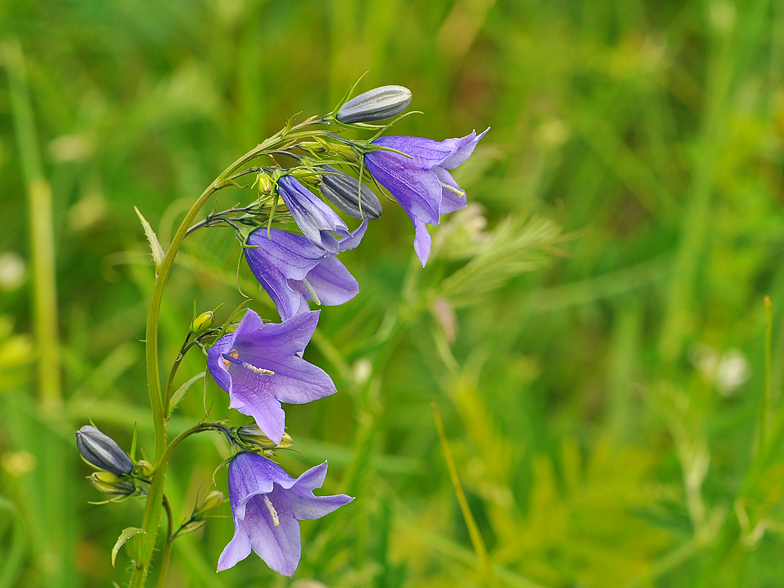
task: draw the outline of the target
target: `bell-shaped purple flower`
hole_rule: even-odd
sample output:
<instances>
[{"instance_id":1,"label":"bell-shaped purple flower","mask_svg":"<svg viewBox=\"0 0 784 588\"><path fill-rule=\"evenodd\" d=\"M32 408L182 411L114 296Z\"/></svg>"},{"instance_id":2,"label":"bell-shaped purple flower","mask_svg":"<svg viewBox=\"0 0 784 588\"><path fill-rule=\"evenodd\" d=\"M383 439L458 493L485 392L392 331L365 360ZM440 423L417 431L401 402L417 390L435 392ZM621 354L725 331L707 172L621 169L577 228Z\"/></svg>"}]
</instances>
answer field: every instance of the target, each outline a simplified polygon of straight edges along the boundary
<instances>
[{"instance_id":1,"label":"bell-shaped purple flower","mask_svg":"<svg viewBox=\"0 0 784 588\"><path fill-rule=\"evenodd\" d=\"M271 323L264 324L258 314L249 308L235 331L219 338L207 352L207 365L214 379L230 396L230 407L254 418L264 434L277 444L281 442L285 427L285 415L280 402L299 404L313 401L336 392L333 382L323 370L307 362L299 356L304 350L310 340L318 322L319 312L315 311L299 314L279 324Z\"/></svg>"},{"instance_id":2,"label":"bell-shaped purple flower","mask_svg":"<svg viewBox=\"0 0 784 588\"><path fill-rule=\"evenodd\" d=\"M352 497L346 495L314 496L313 489L322 487L327 471L327 463L311 468L294 480L280 466L268 459L254 453L241 453L235 457L229 466L228 479L230 501L235 529L234 535L221 554L217 570L222 571L230 568L248 556L252 550L267 563L272 570L289 577L293 576L299 562L301 551L299 520L319 518L352 501Z\"/></svg>"},{"instance_id":3,"label":"bell-shaped purple flower","mask_svg":"<svg viewBox=\"0 0 784 588\"><path fill-rule=\"evenodd\" d=\"M339 251L338 240L332 232L344 237L349 235L348 228L339 216L332 209L292 176L287 175L278 179L278 191L300 230L309 241L328 252L335 254Z\"/></svg>"},{"instance_id":4,"label":"bell-shaped purple flower","mask_svg":"<svg viewBox=\"0 0 784 588\"><path fill-rule=\"evenodd\" d=\"M308 300L324 305L333 306L342 304L353 298L358 293L358 283L335 255L313 244L305 237L276 229L259 229L252 233L248 239L245 257L252 272L275 303L282 320L286 321L297 314L309 311ZM337 241L339 251L353 249L360 243L368 224L367 218L350 236Z\"/></svg>"},{"instance_id":5,"label":"bell-shaped purple flower","mask_svg":"<svg viewBox=\"0 0 784 588\"><path fill-rule=\"evenodd\" d=\"M447 170L454 169L468 158L481 138L486 134L487 130L477 136L475 132L461 138L448 139L440 142L424 138L397 136L381 137L373 141L371 145L390 148L410 156L406 157L392 151L380 150L370 151L365 154L365 165L376 180L389 190L412 220L416 232L414 248L424 267L430 254L431 238L426 229L426 224L439 225L441 215L460 209L466 205L465 195Z\"/></svg>"}]
</instances>

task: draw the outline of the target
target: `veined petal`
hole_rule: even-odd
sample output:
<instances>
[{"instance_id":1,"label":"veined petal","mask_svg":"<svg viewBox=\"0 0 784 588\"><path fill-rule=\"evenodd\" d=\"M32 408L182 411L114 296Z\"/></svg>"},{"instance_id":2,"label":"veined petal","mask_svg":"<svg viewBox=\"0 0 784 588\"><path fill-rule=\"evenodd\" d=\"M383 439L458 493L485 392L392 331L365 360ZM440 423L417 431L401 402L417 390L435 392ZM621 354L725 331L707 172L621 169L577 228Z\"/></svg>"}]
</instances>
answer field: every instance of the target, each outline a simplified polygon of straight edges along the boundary
<instances>
[{"instance_id":1,"label":"veined petal","mask_svg":"<svg viewBox=\"0 0 784 588\"><path fill-rule=\"evenodd\" d=\"M413 217L411 218L415 228L415 232L414 249L423 267L425 266L429 257L432 241L432 239L427 230L426 224Z\"/></svg>"},{"instance_id":2,"label":"veined petal","mask_svg":"<svg viewBox=\"0 0 784 588\"><path fill-rule=\"evenodd\" d=\"M278 525L275 525L270 511L261 496L256 496L248 503L243 524L249 537L252 548L269 566L273 570L290 578L296 570L301 554L300 530L299 523L289 511L280 503L273 502L273 507L277 511Z\"/></svg>"},{"instance_id":3,"label":"veined petal","mask_svg":"<svg viewBox=\"0 0 784 588\"><path fill-rule=\"evenodd\" d=\"M366 154L365 163L372 176L387 189L410 216L414 216L425 223L438 224L442 187L437 177L433 172L418 168L410 168L405 166L404 158L397 154L377 151Z\"/></svg>"},{"instance_id":4,"label":"veined petal","mask_svg":"<svg viewBox=\"0 0 784 588\"><path fill-rule=\"evenodd\" d=\"M282 355L292 355L304 351L314 332L318 322L320 311L311 311L306 313L299 314L281 323L266 323L263 328L248 334L240 340L235 341L235 347L247 344L248 348L261 347L265 349L271 349L276 353ZM247 313L254 312L248 309Z\"/></svg>"},{"instance_id":5,"label":"veined petal","mask_svg":"<svg viewBox=\"0 0 784 588\"><path fill-rule=\"evenodd\" d=\"M366 157L372 153L385 153L389 155L395 155L408 162L408 167L417 167L423 169L430 169L440 164L455 153L455 147L446 141L440 142L425 138L401 136L385 136L374 140L372 144L394 149L410 156L410 159L391 152L377 151L368 153Z\"/></svg>"},{"instance_id":6,"label":"veined petal","mask_svg":"<svg viewBox=\"0 0 784 588\"><path fill-rule=\"evenodd\" d=\"M445 188L442 191L442 198L440 208L440 215L447 214L466 207L467 199L465 193L461 196ZM461 190L448 171L440 167L433 170L441 183L450 186L459 191Z\"/></svg>"},{"instance_id":7,"label":"veined petal","mask_svg":"<svg viewBox=\"0 0 784 588\"><path fill-rule=\"evenodd\" d=\"M277 376L258 376L258 385L253 387L249 386L253 382L251 377L240 379L236 374L232 374L233 388L229 407L237 410L243 414L253 417L259 427L266 436L277 444L281 443L285 427L285 415L280 402L272 392L271 379Z\"/></svg>"},{"instance_id":8,"label":"veined petal","mask_svg":"<svg viewBox=\"0 0 784 588\"><path fill-rule=\"evenodd\" d=\"M233 537L223 550L218 561L217 571L220 572L230 568L240 561L245 559L251 553L251 544L242 522L236 516L234 520L235 529Z\"/></svg>"},{"instance_id":9,"label":"veined petal","mask_svg":"<svg viewBox=\"0 0 784 588\"><path fill-rule=\"evenodd\" d=\"M453 169L458 166L471 156L477 144L489 130L489 127L477 137L475 131L464 137L457 139L449 139L443 142L449 145L453 153L438 165L446 169Z\"/></svg>"},{"instance_id":10,"label":"veined petal","mask_svg":"<svg viewBox=\"0 0 784 588\"><path fill-rule=\"evenodd\" d=\"M283 176L278 181L278 191L303 235L316 245L327 251L334 253L338 252L338 240L330 232L348 232L346 225L334 211L305 187L297 180L291 176Z\"/></svg>"},{"instance_id":11,"label":"veined petal","mask_svg":"<svg viewBox=\"0 0 784 588\"><path fill-rule=\"evenodd\" d=\"M331 256L326 258L308 274L306 278L322 305L333 306L342 304L353 298L358 292L359 286L357 281L336 257ZM291 288L308 300L312 300L310 293L303 283L292 280L288 282Z\"/></svg>"}]
</instances>

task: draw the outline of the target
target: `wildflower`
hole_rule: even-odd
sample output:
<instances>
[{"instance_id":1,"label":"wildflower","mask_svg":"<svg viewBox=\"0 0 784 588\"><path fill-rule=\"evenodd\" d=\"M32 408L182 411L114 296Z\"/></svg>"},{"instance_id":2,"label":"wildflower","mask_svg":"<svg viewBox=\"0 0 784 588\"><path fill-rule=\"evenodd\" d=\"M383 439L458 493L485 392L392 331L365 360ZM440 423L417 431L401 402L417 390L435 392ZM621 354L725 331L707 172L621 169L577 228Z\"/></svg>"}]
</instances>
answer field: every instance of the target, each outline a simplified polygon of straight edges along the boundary
<instances>
[{"instance_id":1,"label":"wildflower","mask_svg":"<svg viewBox=\"0 0 784 588\"><path fill-rule=\"evenodd\" d=\"M207 352L207 365L216 383L230 395L230 407L254 418L264 434L277 444L281 443L285 426L285 415L280 402L299 404L309 402L336 392L333 382L325 372L300 357L315 330L319 315L318 311L300 313L279 324L271 323L264 324L259 315L252 310L247 310L236 330L219 338Z\"/></svg>"},{"instance_id":2,"label":"wildflower","mask_svg":"<svg viewBox=\"0 0 784 588\"><path fill-rule=\"evenodd\" d=\"M130 458L119 446L115 441L95 427L87 424L76 432L76 438L77 448L81 455L87 462L96 467L118 476L131 473L134 466Z\"/></svg>"},{"instance_id":3,"label":"wildflower","mask_svg":"<svg viewBox=\"0 0 784 588\"><path fill-rule=\"evenodd\" d=\"M344 124L381 121L401 113L408 106L412 99L412 92L407 88L395 84L375 88L357 96L344 104L334 117L340 122Z\"/></svg>"},{"instance_id":4,"label":"wildflower","mask_svg":"<svg viewBox=\"0 0 784 588\"><path fill-rule=\"evenodd\" d=\"M332 233L344 236L349 236L347 226L331 208L312 193L295 178L289 175L281 177L278 181L278 191L300 230L307 239L315 245L333 254L339 252L338 239Z\"/></svg>"},{"instance_id":5,"label":"wildflower","mask_svg":"<svg viewBox=\"0 0 784 588\"><path fill-rule=\"evenodd\" d=\"M409 156L385 150L366 151L364 158L366 167L376 180L389 190L412 220L416 232L414 247L423 267L429 257L431 238L426 229L426 224L439 225L441 215L452 212L466 206L465 195L447 170L454 169L468 158L481 138L488 130L477 136L475 132L462 138L449 139L439 142L425 138L393 136L377 138L370 145L394 149Z\"/></svg>"},{"instance_id":6,"label":"wildflower","mask_svg":"<svg viewBox=\"0 0 784 588\"><path fill-rule=\"evenodd\" d=\"M286 320L298 314L309 310L307 299L321 305L333 306L342 304L353 298L358 293L358 283L335 255L311 243L307 238L276 229L261 229L252 233L248 239L245 257L253 273L275 303L282 320ZM367 227L367 219L351 236L337 241L338 252L351 249L359 244Z\"/></svg>"},{"instance_id":7,"label":"wildflower","mask_svg":"<svg viewBox=\"0 0 784 588\"><path fill-rule=\"evenodd\" d=\"M354 500L347 495L313 496L313 490L322 486L327 470L327 462L308 470L296 479L292 478L277 464L261 456L251 453L240 453L230 463L228 475L229 493L235 529L234 535L221 554L218 564L218 571L229 569L249 555L252 548L275 572L291 577L298 566L301 550L299 520L319 518Z\"/></svg>"}]
</instances>

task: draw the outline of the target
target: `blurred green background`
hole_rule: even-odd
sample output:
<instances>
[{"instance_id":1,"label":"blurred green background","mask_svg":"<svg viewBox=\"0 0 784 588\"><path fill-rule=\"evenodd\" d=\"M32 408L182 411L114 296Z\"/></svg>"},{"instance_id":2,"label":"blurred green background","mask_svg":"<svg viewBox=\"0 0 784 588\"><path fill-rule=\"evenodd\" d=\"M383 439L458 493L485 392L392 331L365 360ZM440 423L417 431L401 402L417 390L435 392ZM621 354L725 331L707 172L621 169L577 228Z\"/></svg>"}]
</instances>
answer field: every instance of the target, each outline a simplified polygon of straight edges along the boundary
<instances>
[{"instance_id":1,"label":"blurred green background","mask_svg":"<svg viewBox=\"0 0 784 588\"><path fill-rule=\"evenodd\" d=\"M293 476L328 458L331 468L323 493L348 492L358 500L321 521L303 523L303 559L293 581L274 575L256 556L217 576L216 559L233 532L230 518L215 518L205 529L176 541L167 586L377 587L604 587L781 586L784 578L784 478L782 388L784 384L784 219L781 208L784 149L784 4L781 0L469 0L197 1L5 0L0 6L0 184L3 227L0 244L0 586L90 587L126 582L129 558L121 552L113 569L109 553L122 528L140 525L143 501L93 506L102 497L86 481L90 469L77 458L73 432L90 419L129 449L134 422L148 454L153 446L141 341L154 270L133 205L151 222L165 248L185 210L220 171L299 112L327 113L365 70L359 91L390 83L411 87L418 115L400 121L394 133L442 139L493 127L474 155L455 175L473 205L433 230L436 249L424 271L413 258L413 228L404 213L390 202L360 248L340 256L360 282L360 295L344 306L326 309L306 357L330 372L340 392L311 405L288 407L287 426L302 454L281 454L281 463ZM239 248L230 231L215 229L189 237L165 296L162 320L162 367L170 365L187 330L194 300L201 311L223 304L221 322L241 299L236 289ZM177 521L185 519L228 449L220 438L208 433L186 441L168 468L167 489ZM431 410L438 403L463 487L495 571L476 556L451 482ZM197 385L170 422L176 432L204 417L205 397ZM263 317L277 320L277 314L243 266L238 278ZM212 417L242 421L213 382L205 395ZM765 354L765 294L772 298L771 352ZM223 207L249 199L247 190L220 192ZM181 382L204 368L194 355L180 369ZM215 480L225 490L224 469Z\"/></svg>"}]
</instances>

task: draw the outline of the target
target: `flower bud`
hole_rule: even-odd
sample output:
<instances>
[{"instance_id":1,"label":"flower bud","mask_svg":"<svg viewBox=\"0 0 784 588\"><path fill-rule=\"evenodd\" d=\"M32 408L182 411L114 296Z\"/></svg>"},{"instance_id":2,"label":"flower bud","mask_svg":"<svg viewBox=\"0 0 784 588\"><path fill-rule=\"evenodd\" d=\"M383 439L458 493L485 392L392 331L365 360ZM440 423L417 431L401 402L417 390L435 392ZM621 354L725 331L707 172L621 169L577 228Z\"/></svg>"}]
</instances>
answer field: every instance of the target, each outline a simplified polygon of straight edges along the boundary
<instances>
[{"instance_id":1,"label":"flower bud","mask_svg":"<svg viewBox=\"0 0 784 588\"><path fill-rule=\"evenodd\" d=\"M150 462L146 460L139 460L137 463L137 470L140 475L146 478L151 477L154 473L154 468Z\"/></svg>"},{"instance_id":2,"label":"flower bud","mask_svg":"<svg viewBox=\"0 0 784 588\"><path fill-rule=\"evenodd\" d=\"M193 319L191 326L191 333L200 333L207 330L212 326L214 318L214 313L211 311L207 311L200 314Z\"/></svg>"},{"instance_id":3,"label":"flower bud","mask_svg":"<svg viewBox=\"0 0 784 588\"><path fill-rule=\"evenodd\" d=\"M389 85L372 89L348 101L341 107L336 116L337 121L345 124L380 121L401 113L411 103L412 95L410 90L404 87L395 85Z\"/></svg>"},{"instance_id":4,"label":"flower bud","mask_svg":"<svg viewBox=\"0 0 784 588\"><path fill-rule=\"evenodd\" d=\"M277 444L264 435L261 430L257 425L240 426L234 430L236 435L244 444L253 446L265 450L280 448L289 448L293 446L293 441L291 437L288 433L284 432L281 443Z\"/></svg>"},{"instance_id":5,"label":"flower bud","mask_svg":"<svg viewBox=\"0 0 784 588\"><path fill-rule=\"evenodd\" d=\"M216 489L206 494L204 498L198 503L194 510L191 518L194 520L201 520L212 511L220 507L226 500L224 494Z\"/></svg>"},{"instance_id":6,"label":"flower bud","mask_svg":"<svg viewBox=\"0 0 784 588\"><path fill-rule=\"evenodd\" d=\"M90 481L95 488L100 492L105 494L122 495L128 495L133 494L136 490L133 483L130 479L119 477L112 473L107 471L94 472L91 476Z\"/></svg>"},{"instance_id":7,"label":"flower bud","mask_svg":"<svg viewBox=\"0 0 784 588\"><path fill-rule=\"evenodd\" d=\"M98 468L117 475L128 474L133 470L133 463L129 457L119 446L115 441L93 426L87 425L76 431L77 447L84 460Z\"/></svg>"},{"instance_id":8,"label":"flower bud","mask_svg":"<svg viewBox=\"0 0 784 588\"><path fill-rule=\"evenodd\" d=\"M259 193L264 195L268 194L272 191L273 185L272 181L268 174L264 173L260 173L257 177L258 185L258 189Z\"/></svg>"},{"instance_id":9,"label":"flower bud","mask_svg":"<svg viewBox=\"0 0 784 588\"><path fill-rule=\"evenodd\" d=\"M360 219L367 218L375 221L382 213L382 207L374 192L364 184L360 184L358 180L330 166L325 166L320 167L325 172L330 172L322 174L321 192L327 198L339 209L352 217Z\"/></svg>"}]
</instances>

